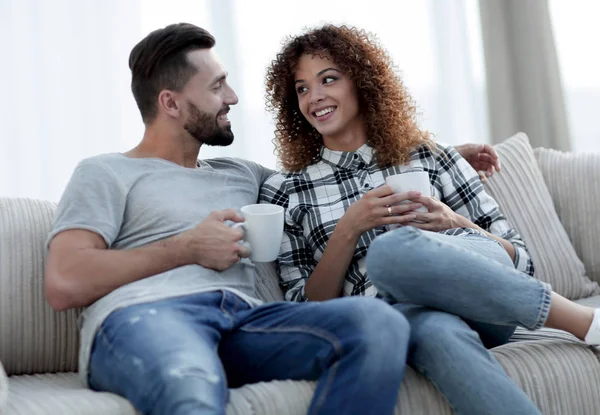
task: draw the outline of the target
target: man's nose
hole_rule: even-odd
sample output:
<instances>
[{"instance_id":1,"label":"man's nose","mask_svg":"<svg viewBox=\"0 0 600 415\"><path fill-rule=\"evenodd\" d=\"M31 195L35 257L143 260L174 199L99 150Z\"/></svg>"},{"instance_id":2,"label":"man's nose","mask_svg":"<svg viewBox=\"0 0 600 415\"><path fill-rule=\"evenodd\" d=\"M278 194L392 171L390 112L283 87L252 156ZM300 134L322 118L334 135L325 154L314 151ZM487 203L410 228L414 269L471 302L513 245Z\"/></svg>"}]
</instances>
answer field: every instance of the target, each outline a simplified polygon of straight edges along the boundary
<instances>
[{"instance_id":1,"label":"man's nose","mask_svg":"<svg viewBox=\"0 0 600 415\"><path fill-rule=\"evenodd\" d=\"M225 102L228 105L236 105L239 101L238 97L234 90L233 89L229 87L229 89Z\"/></svg>"}]
</instances>

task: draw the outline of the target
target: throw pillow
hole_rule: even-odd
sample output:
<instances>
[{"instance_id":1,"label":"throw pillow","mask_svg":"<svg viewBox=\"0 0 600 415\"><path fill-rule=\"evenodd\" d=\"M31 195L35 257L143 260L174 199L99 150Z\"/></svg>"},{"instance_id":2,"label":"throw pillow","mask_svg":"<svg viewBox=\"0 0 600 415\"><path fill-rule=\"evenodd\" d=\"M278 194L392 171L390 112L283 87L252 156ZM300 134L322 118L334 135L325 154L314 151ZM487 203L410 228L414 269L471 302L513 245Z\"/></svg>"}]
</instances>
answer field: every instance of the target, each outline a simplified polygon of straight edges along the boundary
<instances>
[{"instance_id":1,"label":"throw pillow","mask_svg":"<svg viewBox=\"0 0 600 415\"><path fill-rule=\"evenodd\" d=\"M599 224L600 216L600 163L600 153L568 153L550 149L536 148L534 152L554 203L558 215L579 257L583 262L588 275L592 280L600 282L600 228Z\"/></svg>"},{"instance_id":2,"label":"throw pillow","mask_svg":"<svg viewBox=\"0 0 600 415\"><path fill-rule=\"evenodd\" d=\"M523 132L518 134L495 146L502 164L502 170L487 181L486 189L496 201L512 226L517 229L529 249L535 268L535 277L552 285L555 292L573 300L600 293L600 287L586 276L585 269L557 215L553 202L527 137Z\"/></svg>"}]
</instances>

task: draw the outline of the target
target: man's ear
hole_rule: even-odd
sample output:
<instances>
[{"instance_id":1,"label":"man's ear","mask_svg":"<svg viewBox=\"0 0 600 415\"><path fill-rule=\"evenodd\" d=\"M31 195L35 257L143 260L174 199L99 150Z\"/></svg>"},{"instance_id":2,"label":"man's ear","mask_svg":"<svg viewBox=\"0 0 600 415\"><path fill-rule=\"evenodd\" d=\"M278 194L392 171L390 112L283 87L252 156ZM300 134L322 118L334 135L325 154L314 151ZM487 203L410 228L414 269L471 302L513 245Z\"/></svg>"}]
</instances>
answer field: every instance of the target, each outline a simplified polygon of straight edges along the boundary
<instances>
[{"instance_id":1,"label":"man's ear","mask_svg":"<svg viewBox=\"0 0 600 415\"><path fill-rule=\"evenodd\" d=\"M181 115L181 109L180 104L177 99L176 95L173 91L167 90L162 90L158 96L158 104L161 111L174 118L179 118Z\"/></svg>"}]
</instances>

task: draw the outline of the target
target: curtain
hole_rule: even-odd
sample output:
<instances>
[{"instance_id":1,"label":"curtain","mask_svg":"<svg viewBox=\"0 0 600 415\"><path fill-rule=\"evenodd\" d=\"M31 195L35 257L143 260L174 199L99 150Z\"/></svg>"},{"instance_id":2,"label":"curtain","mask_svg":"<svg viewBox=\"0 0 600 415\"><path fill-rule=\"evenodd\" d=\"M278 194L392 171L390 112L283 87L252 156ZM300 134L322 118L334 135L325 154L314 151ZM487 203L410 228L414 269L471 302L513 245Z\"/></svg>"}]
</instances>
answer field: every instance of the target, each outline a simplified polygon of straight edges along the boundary
<instances>
[{"instance_id":1,"label":"curtain","mask_svg":"<svg viewBox=\"0 0 600 415\"><path fill-rule=\"evenodd\" d=\"M489 119L492 141L498 143L520 130L529 135L533 147L541 146L566 151L571 149L570 139L563 96L563 91L547 0L480 0L481 21L487 78L487 90Z\"/></svg>"}]
</instances>

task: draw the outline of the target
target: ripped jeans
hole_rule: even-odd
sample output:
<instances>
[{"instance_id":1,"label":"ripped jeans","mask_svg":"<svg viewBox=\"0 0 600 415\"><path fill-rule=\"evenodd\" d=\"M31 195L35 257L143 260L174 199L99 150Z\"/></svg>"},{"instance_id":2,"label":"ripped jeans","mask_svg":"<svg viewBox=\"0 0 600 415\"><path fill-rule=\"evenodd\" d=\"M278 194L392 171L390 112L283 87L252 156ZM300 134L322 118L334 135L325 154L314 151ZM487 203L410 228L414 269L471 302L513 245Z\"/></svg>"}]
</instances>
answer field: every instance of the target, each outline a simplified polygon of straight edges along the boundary
<instances>
[{"instance_id":1,"label":"ripped jeans","mask_svg":"<svg viewBox=\"0 0 600 415\"><path fill-rule=\"evenodd\" d=\"M409 326L404 316L382 301L369 298L345 298L324 302L299 303L277 302L253 308L229 291L215 291L126 307L110 314L96 334L89 363L89 384L92 389L116 393L126 398L143 414L225 414L229 388L264 381L290 379L318 380L308 414L393 414L404 370L409 337Z\"/></svg>"}]
</instances>

